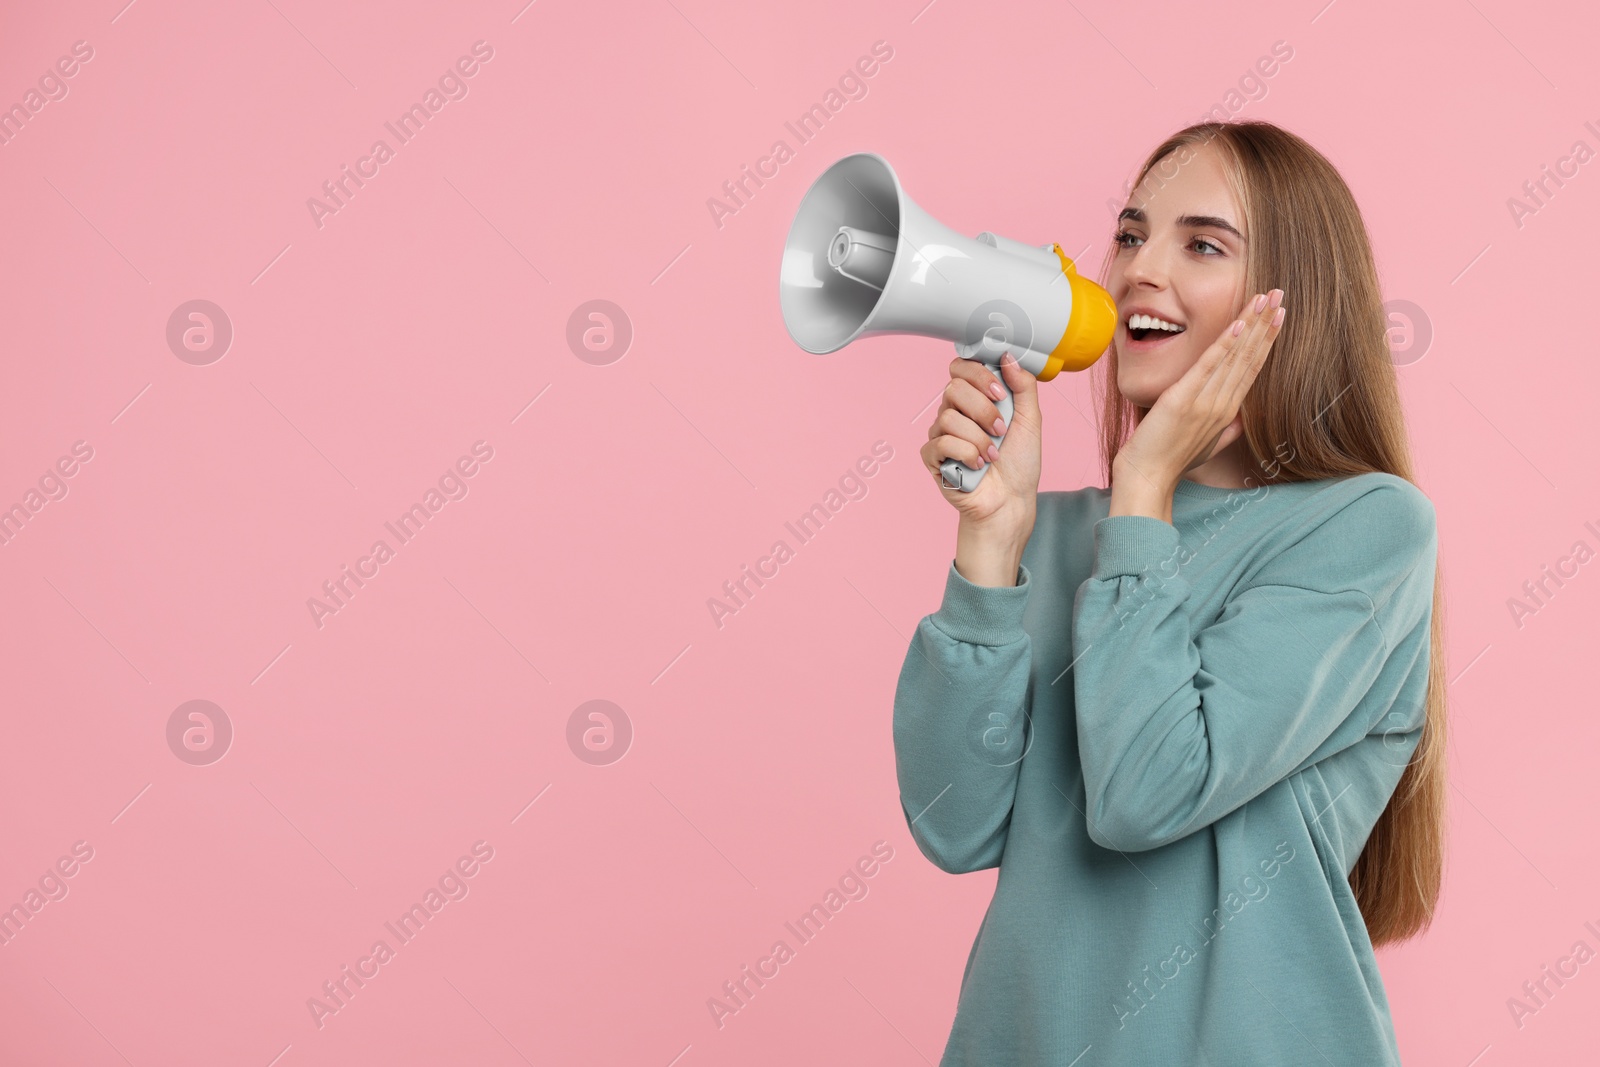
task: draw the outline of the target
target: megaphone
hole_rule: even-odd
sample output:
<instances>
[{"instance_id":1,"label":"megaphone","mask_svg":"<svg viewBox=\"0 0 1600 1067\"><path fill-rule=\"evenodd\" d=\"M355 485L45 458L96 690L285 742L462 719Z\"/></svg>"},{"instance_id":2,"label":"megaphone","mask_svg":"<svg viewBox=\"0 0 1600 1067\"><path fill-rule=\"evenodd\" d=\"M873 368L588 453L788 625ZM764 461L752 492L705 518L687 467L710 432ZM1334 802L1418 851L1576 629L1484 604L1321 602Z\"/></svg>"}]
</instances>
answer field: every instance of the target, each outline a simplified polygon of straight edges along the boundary
<instances>
[{"instance_id":1,"label":"megaphone","mask_svg":"<svg viewBox=\"0 0 1600 1067\"><path fill-rule=\"evenodd\" d=\"M891 165L877 153L856 153L837 160L810 187L799 206L783 250L780 278L781 313L791 338L807 353L829 354L862 337L900 333L952 340L959 355L991 366L1007 395L997 405L1008 428L1015 406L998 368L1007 351L1039 381L1048 381L1062 370L1081 371L1094 363L1109 345L1117 323L1116 305L1105 289L1081 275L1058 244L1034 246L987 232L968 239L933 218L906 195ZM949 488L971 493L990 467L974 470L952 457L941 464L942 483ZM989 435L997 448L1002 436Z\"/></svg>"}]
</instances>

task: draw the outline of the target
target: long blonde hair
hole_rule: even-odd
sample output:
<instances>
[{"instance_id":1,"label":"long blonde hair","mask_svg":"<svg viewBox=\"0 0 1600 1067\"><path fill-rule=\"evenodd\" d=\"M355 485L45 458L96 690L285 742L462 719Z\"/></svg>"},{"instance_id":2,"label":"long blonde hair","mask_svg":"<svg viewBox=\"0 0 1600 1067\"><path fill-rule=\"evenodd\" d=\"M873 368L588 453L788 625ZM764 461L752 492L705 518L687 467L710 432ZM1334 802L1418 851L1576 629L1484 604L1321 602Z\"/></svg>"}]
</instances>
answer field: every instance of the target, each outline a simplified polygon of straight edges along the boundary
<instances>
[{"instance_id":1,"label":"long blonde hair","mask_svg":"<svg viewBox=\"0 0 1600 1067\"><path fill-rule=\"evenodd\" d=\"M1389 346L1382 292L1363 218L1351 191L1331 163L1305 140L1266 121L1202 122L1179 131L1153 149L1130 188L1139 188L1153 169L1175 151L1179 164L1199 145L1216 144L1247 221L1246 293L1281 288L1290 314L1241 409L1243 439L1254 462L1277 465L1275 480L1288 482L1384 471L1414 483L1413 464ZM1418 745L1348 877L1374 946L1405 940L1428 928L1441 889L1446 805L1446 678L1443 633L1443 570L1435 576L1425 720ZM1090 374L1104 392L1098 426L1104 479L1111 485L1113 459L1133 430L1133 405L1117 390L1117 355L1113 346ZM1099 280L1105 285L1118 248L1111 244ZM1151 181L1152 188L1173 175L1164 166ZM1274 452L1288 443L1288 459Z\"/></svg>"}]
</instances>

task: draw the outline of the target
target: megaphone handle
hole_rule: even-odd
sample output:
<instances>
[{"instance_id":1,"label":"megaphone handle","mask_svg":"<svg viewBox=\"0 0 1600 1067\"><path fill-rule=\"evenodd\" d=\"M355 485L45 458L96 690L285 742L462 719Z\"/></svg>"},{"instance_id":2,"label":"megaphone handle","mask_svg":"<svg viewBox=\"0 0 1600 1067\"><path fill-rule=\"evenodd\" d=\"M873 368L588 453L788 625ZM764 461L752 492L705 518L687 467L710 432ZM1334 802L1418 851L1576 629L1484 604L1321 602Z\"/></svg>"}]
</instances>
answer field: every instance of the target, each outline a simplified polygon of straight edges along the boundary
<instances>
[{"instance_id":1,"label":"megaphone handle","mask_svg":"<svg viewBox=\"0 0 1600 1067\"><path fill-rule=\"evenodd\" d=\"M992 466L987 463L982 467L975 470L954 458L948 458L940 465L941 477L944 487L968 493L973 492ZM998 367L983 363L993 372L1005 396L995 402L1004 424L1009 429L1014 409L1013 396ZM990 440L997 449L1001 448L1002 436L990 434Z\"/></svg>"}]
</instances>

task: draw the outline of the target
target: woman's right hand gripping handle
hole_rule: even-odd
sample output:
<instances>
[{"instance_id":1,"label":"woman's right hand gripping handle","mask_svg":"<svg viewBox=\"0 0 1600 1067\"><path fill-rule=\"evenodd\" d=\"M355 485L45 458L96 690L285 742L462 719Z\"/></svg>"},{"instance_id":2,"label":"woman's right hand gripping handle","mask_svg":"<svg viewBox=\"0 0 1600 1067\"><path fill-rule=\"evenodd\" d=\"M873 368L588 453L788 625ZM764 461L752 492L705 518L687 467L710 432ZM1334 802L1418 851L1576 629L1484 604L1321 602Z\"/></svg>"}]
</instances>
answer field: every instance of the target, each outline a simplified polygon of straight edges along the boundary
<instances>
[{"instance_id":1,"label":"woman's right hand gripping handle","mask_svg":"<svg viewBox=\"0 0 1600 1067\"><path fill-rule=\"evenodd\" d=\"M950 378L920 456L947 501L960 513L955 565L961 576L976 585L1015 586L1021 557L1034 525L1041 465L1041 421L1037 380L1007 355L1000 370L1013 398L1013 415L1007 428L996 405L995 371L978 361L957 357L950 366ZM946 486L939 467L949 457L976 469L986 463L992 467L973 491L966 493ZM1002 447L995 451L989 435L1003 432Z\"/></svg>"}]
</instances>

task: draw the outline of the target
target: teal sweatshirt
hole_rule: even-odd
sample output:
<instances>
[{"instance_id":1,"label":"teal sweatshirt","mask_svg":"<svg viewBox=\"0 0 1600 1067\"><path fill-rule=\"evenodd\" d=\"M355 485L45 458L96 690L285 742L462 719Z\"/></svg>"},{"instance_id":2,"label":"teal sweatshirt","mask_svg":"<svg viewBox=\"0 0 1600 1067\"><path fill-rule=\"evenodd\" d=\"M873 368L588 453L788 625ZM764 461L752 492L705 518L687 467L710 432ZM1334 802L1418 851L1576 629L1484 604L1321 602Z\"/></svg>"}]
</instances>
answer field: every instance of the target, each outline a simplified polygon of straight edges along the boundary
<instances>
[{"instance_id":1,"label":"teal sweatshirt","mask_svg":"<svg viewBox=\"0 0 1600 1067\"><path fill-rule=\"evenodd\" d=\"M919 622L899 675L892 726L901 803L912 837L927 860L949 874L1000 868L993 897L970 950L941 1067L1092 1067L1096 1065L1383 1065L1400 1063L1387 998L1348 875L1418 742L1424 719L1437 543L1433 504L1412 483L1387 473L1232 489L1180 482L1170 523L1142 515L1109 516L1109 489L1043 493L1014 587L975 586L950 565L940 608Z\"/></svg>"}]
</instances>

